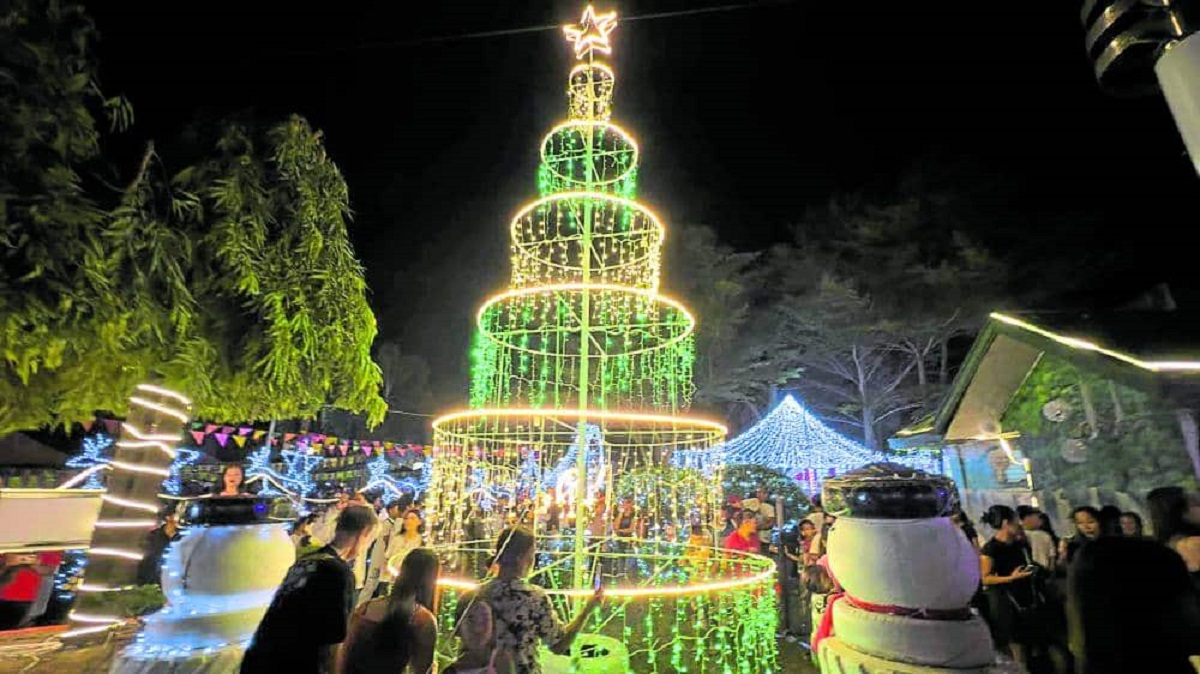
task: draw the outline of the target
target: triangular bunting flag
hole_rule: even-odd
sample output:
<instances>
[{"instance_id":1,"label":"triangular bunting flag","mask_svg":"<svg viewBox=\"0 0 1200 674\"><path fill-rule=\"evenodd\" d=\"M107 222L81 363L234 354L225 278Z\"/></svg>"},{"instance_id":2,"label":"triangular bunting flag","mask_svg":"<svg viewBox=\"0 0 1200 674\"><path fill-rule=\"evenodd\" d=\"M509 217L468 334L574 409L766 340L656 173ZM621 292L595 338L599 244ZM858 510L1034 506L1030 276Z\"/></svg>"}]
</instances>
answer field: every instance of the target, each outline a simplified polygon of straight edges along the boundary
<instances>
[{"instance_id":1,"label":"triangular bunting flag","mask_svg":"<svg viewBox=\"0 0 1200 674\"><path fill-rule=\"evenodd\" d=\"M205 434L201 431L191 431L190 433L194 440L196 446L203 446L205 438Z\"/></svg>"},{"instance_id":2,"label":"triangular bunting flag","mask_svg":"<svg viewBox=\"0 0 1200 674\"><path fill-rule=\"evenodd\" d=\"M250 434L254 429L251 427L239 427L238 432L239 436L246 436Z\"/></svg>"},{"instance_id":3,"label":"triangular bunting flag","mask_svg":"<svg viewBox=\"0 0 1200 674\"><path fill-rule=\"evenodd\" d=\"M106 419L102 421L106 430L109 435L116 435L118 431L119 427L119 421L112 419Z\"/></svg>"},{"instance_id":4,"label":"triangular bunting flag","mask_svg":"<svg viewBox=\"0 0 1200 674\"><path fill-rule=\"evenodd\" d=\"M219 427L214 424L207 424L204 426L205 430L205 434L210 434L216 431Z\"/></svg>"},{"instance_id":5,"label":"triangular bunting flag","mask_svg":"<svg viewBox=\"0 0 1200 674\"><path fill-rule=\"evenodd\" d=\"M296 433L284 433L283 437L285 442L288 442L292 440L296 437Z\"/></svg>"},{"instance_id":6,"label":"triangular bunting flag","mask_svg":"<svg viewBox=\"0 0 1200 674\"><path fill-rule=\"evenodd\" d=\"M319 452L323 450L324 448L323 444L321 443L315 443L311 446L314 450Z\"/></svg>"},{"instance_id":7,"label":"triangular bunting flag","mask_svg":"<svg viewBox=\"0 0 1200 674\"><path fill-rule=\"evenodd\" d=\"M229 438L229 434L221 432L217 432L212 434L216 439L222 448L226 446Z\"/></svg>"},{"instance_id":8,"label":"triangular bunting flag","mask_svg":"<svg viewBox=\"0 0 1200 674\"><path fill-rule=\"evenodd\" d=\"M366 456L372 456L373 447L369 445L362 445L361 448L364 452Z\"/></svg>"},{"instance_id":9,"label":"triangular bunting flag","mask_svg":"<svg viewBox=\"0 0 1200 674\"><path fill-rule=\"evenodd\" d=\"M244 435L239 435L232 438L239 448L244 447L247 439Z\"/></svg>"},{"instance_id":10,"label":"triangular bunting flag","mask_svg":"<svg viewBox=\"0 0 1200 674\"><path fill-rule=\"evenodd\" d=\"M222 428L222 432L226 434L232 434L237 430L233 427L229 426L225 426Z\"/></svg>"},{"instance_id":11,"label":"triangular bunting flag","mask_svg":"<svg viewBox=\"0 0 1200 674\"><path fill-rule=\"evenodd\" d=\"M253 432L252 438L255 440L259 440L265 435L266 431L258 430Z\"/></svg>"},{"instance_id":12,"label":"triangular bunting flag","mask_svg":"<svg viewBox=\"0 0 1200 674\"><path fill-rule=\"evenodd\" d=\"M95 424L95 419L86 421L81 424L86 432L90 432L92 428Z\"/></svg>"},{"instance_id":13,"label":"triangular bunting flag","mask_svg":"<svg viewBox=\"0 0 1200 674\"><path fill-rule=\"evenodd\" d=\"M385 442L384 445L385 450L390 450L394 448L394 443L390 442Z\"/></svg>"},{"instance_id":14,"label":"triangular bunting flag","mask_svg":"<svg viewBox=\"0 0 1200 674\"><path fill-rule=\"evenodd\" d=\"M334 436L327 436L326 440L327 438L328 443L333 444L338 444L338 438Z\"/></svg>"}]
</instances>

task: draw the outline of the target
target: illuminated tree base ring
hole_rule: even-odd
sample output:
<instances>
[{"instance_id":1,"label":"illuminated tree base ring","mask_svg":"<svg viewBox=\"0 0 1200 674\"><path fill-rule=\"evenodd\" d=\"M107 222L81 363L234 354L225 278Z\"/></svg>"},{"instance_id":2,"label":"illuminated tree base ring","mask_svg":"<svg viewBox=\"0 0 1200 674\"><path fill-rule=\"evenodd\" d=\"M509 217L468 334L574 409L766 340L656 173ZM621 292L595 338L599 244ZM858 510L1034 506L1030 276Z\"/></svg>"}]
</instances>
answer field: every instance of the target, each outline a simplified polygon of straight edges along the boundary
<instances>
[{"instance_id":1,"label":"illuminated tree base ring","mask_svg":"<svg viewBox=\"0 0 1200 674\"><path fill-rule=\"evenodd\" d=\"M774 561L761 556L714 548L690 548L686 544L635 539L590 539L586 554L576 554L573 538L540 537L537 567L528 580L544 588L561 620L567 622L593 590L573 587L575 564L586 564L588 576L597 570L604 580L606 601L584 628L584 632L616 640L625 646L629 659L628 672L641 674L675 672L764 674L778 671L776 642L777 614ZM443 565L439 648L452 658L454 617L459 600L468 600L479 586L491 548L490 540L436 548ZM577 644L570 657L577 666L589 656Z\"/></svg>"},{"instance_id":2,"label":"illuminated tree base ring","mask_svg":"<svg viewBox=\"0 0 1200 674\"><path fill-rule=\"evenodd\" d=\"M630 413L594 410L509 408L505 409L478 409L451 413L437 419L432 423L437 440L434 449L435 467L437 458L475 453L478 458L488 449L510 451L525 447L536 449L567 447L576 442L580 423L587 423L599 425L605 438L604 444L615 451L623 449L698 449L712 446L722 441L727 428L719 422L689 416Z\"/></svg>"}]
</instances>

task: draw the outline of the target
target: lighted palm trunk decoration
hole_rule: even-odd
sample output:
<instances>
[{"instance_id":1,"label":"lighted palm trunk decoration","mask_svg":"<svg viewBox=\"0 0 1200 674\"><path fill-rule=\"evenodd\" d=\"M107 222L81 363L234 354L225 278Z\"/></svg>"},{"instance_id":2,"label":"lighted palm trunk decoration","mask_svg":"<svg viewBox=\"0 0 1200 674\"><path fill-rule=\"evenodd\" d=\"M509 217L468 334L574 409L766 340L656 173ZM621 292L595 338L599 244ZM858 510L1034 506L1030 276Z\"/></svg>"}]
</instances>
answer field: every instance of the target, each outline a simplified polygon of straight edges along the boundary
<instances>
[{"instance_id":1,"label":"lighted palm trunk decoration","mask_svg":"<svg viewBox=\"0 0 1200 674\"><path fill-rule=\"evenodd\" d=\"M557 498L569 507L564 519L573 524L574 547L581 550L607 527L606 512L613 510L623 495L636 497L642 517L659 523L658 534L671 522L711 521L720 483L714 474L682 476L666 469L675 450L705 450L724 439L722 424L679 414L691 403L694 319L685 306L659 293L660 261L665 230L657 215L636 200L639 148L630 134L610 121L615 74L599 57L610 53L608 35L615 26L615 15L596 16L589 7L582 24L565 29L579 62L568 75L568 119L551 130L542 141L538 184L540 197L517 212L511 223L512 272L509 289L488 300L478 312L478 329L473 350L470 409L435 420L435 466L431 495L443 538L460 538L465 508L460 495L484 489L488 496L535 502L544 510L549 487L567 488ZM586 582L584 564L576 564L575 584Z\"/></svg>"},{"instance_id":2,"label":"lighted palm trunk decoration","mask_svg":"<svg viewBox=\"0 0 1200 674\"><path fill-rule=\"evenodd\" d=\"M142 537L158 523L157 516L161 507L159 496L164 479L168 477L175 453L190 415L191 400L173 391L153 385L139 385L129 400L129 414L121 429L120 440L116 442L102 507L88 555L88 563L79 590L83 594L109 592L136 584L139 563L143 560ZM104 629L121 620L126 616L78 611L72 614L73 623L81 630Z\"/></svg>"}]
</instances>

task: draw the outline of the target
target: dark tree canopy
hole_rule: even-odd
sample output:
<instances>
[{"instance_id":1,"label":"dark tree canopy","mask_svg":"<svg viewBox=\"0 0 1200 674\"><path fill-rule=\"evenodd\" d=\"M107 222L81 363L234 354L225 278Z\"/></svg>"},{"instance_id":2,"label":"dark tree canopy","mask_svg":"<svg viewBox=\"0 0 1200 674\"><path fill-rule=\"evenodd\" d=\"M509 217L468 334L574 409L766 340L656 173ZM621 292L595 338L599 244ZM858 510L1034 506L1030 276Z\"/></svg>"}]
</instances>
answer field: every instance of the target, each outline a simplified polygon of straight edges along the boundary
<instances>
[{"instance_id":1,"label":"dark tree canopy","mask_svg":"<svg viewBox=\"0 0 1200 674\"><path fill-rule=\"evenodd\" d=\"M100 98L91 51L95 29L76 3L21 0L0 19L0 45L9 68L0 74L0 187L3 272L0 276L0 351L5 358L0 380L0 433L90 419L98 409L121 413L135 384L155 379L189 394L199 417L227 421L313 416L325 404L365 413L373 424L381 420L387 406L379 394L382 377L369 352L377 331L361 267L348 239L348 187L316 132L298 116L273 125L223 124L215 135L201 138L197 156L160 158L150 144L138 166L130 167L120 185L94 178L105 173L94 112L105 107L126 121L132 117L122 101Z\"/></svg>"}]
</instances>

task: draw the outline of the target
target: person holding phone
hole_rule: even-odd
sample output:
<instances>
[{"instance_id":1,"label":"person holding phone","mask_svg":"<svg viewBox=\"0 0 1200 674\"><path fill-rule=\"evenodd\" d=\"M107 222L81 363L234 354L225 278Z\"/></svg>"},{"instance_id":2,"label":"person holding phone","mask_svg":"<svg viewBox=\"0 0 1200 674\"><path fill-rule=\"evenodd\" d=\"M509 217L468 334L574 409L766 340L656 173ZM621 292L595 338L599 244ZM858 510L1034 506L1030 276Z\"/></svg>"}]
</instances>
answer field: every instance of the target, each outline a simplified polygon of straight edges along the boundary
<instances>
[{"instance_id":1,"label":"person holding phone","mask_svg":"<svg viewBox=\"0 0 1200 674\"><path fill-rule=\"evenodd\" d=\"M1054 643L1046 600L1036 582L1040 569L1032 560L1024 535L1024 531L1015 511L1005 505L992 505L981 520L996 532L980 551L981 574L989 617L989 623L996 648L1010 653L1015 661L1028 669L1030 652L1042 650L1049 650L1056 673L1065 674L1066 660Z\"/></svg>"},{"instance_id":2,"label":"person holding phone","mask_svg":"<svg viewBox=\"0 0 1200 674\"><path fill-rule=\"evenodd\" d=\"M495 622L496 647L512 660L516 674L541 674L542 670L538 657L539 643L544 643L556 654L563 655L569 652L572 643L591 614L601 603L604 592L597 573L593 578L594 591L580 612L565 626L561 624L544 589L525 580L534 567L536 553L534 535L522 527L510 527L502 532L498 538L493 562L497 576L483 585L478 592L478 600L486 602L492 610Z\"/></svg>"}]
</instances>

